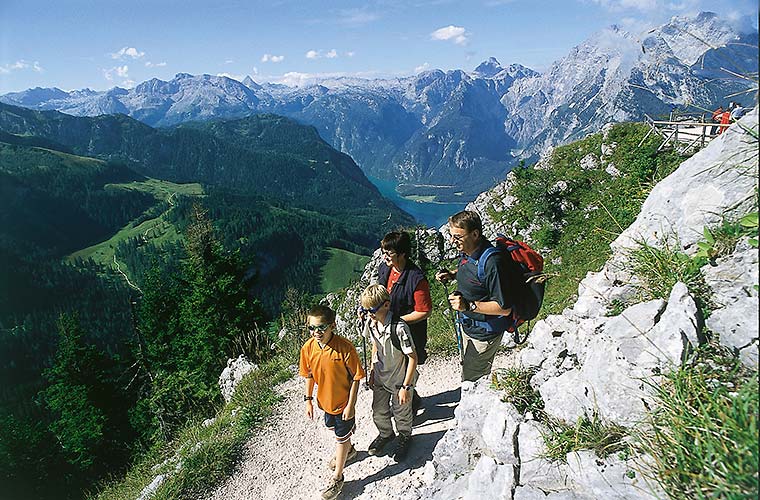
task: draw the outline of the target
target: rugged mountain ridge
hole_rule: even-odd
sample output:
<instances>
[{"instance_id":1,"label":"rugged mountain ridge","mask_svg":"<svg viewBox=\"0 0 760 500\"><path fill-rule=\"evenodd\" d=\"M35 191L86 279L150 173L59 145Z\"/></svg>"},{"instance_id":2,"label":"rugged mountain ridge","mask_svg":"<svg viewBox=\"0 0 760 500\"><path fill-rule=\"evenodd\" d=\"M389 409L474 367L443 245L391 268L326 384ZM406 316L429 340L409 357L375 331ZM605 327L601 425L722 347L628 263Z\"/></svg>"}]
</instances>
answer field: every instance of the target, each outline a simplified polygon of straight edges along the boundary
<instances>
[{"instance_id":1,"label":"rugged mountain ridge","mask_svg":"<svg viewBox=\"0 0 760 500\"><path fill-rule=\"evenodd\" d=\"M675 18L641 38L614 26L592 36L542 74L516 64L503 67L492 57L470 72L432 70L412 77L383 80L336 78L298 89L274 84L258 84L248 77L242 83L225 77L179 74L172 81L150 80L130 90L115 88L105 92L79 91L67 93L57 89L33 89L0 97L3 102L39 109L53 109L76 115L125 113L152 126L167 126L190 120L239 117L254 113L278 113L315 126L324 139L354 158L367 175L400 181L402 193L433 194L448 200L472 197L495 183L522 158L532 158L547 146L571 141L596 130L609 121L640 120L643 114L666 114L673 105L695 105L710 109L727 95L746 88L746 82L728 77L720 68L725 65L742 72L757 72L757 49L741 44L747 40L757 41L757 34L740 34L714 14L703 13L694 18ZM723 80L712 81L718 74Z\"/></svg>"}]
</instances>

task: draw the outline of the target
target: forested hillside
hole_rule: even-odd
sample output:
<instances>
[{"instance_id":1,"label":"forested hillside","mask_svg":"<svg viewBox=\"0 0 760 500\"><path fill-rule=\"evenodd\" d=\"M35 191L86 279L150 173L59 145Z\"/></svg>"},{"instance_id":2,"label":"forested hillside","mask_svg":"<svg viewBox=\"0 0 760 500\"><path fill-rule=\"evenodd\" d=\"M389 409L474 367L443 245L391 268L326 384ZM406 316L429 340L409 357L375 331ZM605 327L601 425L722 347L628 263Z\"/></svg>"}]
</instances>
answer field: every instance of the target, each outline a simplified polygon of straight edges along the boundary
<instances>
[{"instance_id":1,"label":"forested hillside","mask_svg":"<svg viewBox=\"0 0 760 500\"><path fill-rule=\"evenodd\" d=\"M123 115L77 118L54 112L36 112L0 104L0 257L4 261L0 274L0 487L14 497L77 498L100 479L123 468L130 460L156 444L172 439L185 423L217 406L216 377L232 352L245 352L255 359L266 359L275 325L269 326L288 287L308 296L321 291L320 271L334 247L367 255L388 227L413 224L413 219L382 198L349 157L332 149L310 128L271 114L230 122L193 123L170 129L153 129Z\"/></svg>"}]
</instances>

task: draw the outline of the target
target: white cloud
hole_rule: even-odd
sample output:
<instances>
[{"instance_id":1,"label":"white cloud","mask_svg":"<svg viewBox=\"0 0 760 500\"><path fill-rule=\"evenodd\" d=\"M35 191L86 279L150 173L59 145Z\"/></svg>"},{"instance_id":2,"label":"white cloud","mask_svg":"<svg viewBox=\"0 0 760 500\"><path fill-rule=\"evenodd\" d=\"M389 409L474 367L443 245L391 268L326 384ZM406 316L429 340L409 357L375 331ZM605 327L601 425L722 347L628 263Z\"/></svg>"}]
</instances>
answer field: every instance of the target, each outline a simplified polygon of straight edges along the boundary
<instances>
[{"instance_id":1,"label":"white cloud","mask_svg":"<svg viewBox=\"0 0 760 500\"><path fill-rule=\"evenodd\" d=\"M346 57L353 57L355 54L355 52L353 51L348 51L345 53Z\"/></svg>"},{"instance_id":2,"label":"white cloud","mask_svg":"<svg viewBox=\"0 0 760 500\"><path fill-rule=\"evenodd\" d=\"M149 61L148 60L145 64L145 66L149 68L160 67L164 67L168 64L165 62L153 63Z\"/></svg>"},{"instance_id":3,"label":"white cloud","mask_svg":"<svg viewBox=\"0 0 760 500\"><path fill-rule=\"evenodd\" d=\"M426 62L421 65L414 68L414 73L417 74L422 72L425 71L430 68L430 64L427 62Z\"/></svg>"},{"instance_id":4,"label":"white cloud","mask_svg":"<svg viewBox=\"0 0 760 500\"><path fill-rule=\"evenodd\" d=\"M224 64L231 64L235 62L235 60L233 59L228 59L224 61Z\"/></svg>"},{"instance_id":5,"label":"white cloud","mask_svg":"<svg viewBox=\"0 0 760 500\"><path fill-rule=\"evenodd\" d=\"M439 29L430 34L432 40L451 41L459 45L463 45L467 43L468 39L468 34L464 27L450 25Z\"/></svg>"},{"instance_id":6,"label":"white cloud","mask_svg":"<svg viewBox=\"0 0 760 500\"><path fill-rule=\"evenodd\" d=\"M40 73L45 71L40 65L38 61L34 61L31 65L30 63L22 59L15 62L7 64L0 66L0 74L8 74L15 71L30 69L34 71Z\"/></svg>"},{"instance_id":7,"label":"white cloud","mask_svg":"<svg viewBox=\"0 0 760 500\"><path fill-rule=\"evenodd\" d=\"M115 76L122 78L127 79L129 78L128 71L128 65L122 65L124 66L119 66L108 69L102 69L104 77L107 81L113 81Z\"/></svg>"},{"instance_id":8,"label":"white cloud","mask_svg":"<svg viewBox=\"0 0 760 500\"><path fill-rule=\"evenodd\" d=\"M323 58L332 59L340 57L339 52L335 49L331 49L328 51L324 52L321 50L310 50L306 52L305 57L312 60L317 59ZM351 51L344 53L348 57L352 57L356 52Z\"/></svg>"},{"instance_id":9,"label":"white cloud","mask_svg":"<svg viewBox=\"0 0 760 500\"><path fill-rule=\"evenodd\" d=\"M123 47L119 51L110 54L112 59L121 60L127 57L134 59L138 59L145 56L145 52L138 51L135 47Z\"/></svg>"},{"instance_id":10,"label":"white cloud","mask_svg":"<svg viewBox=\"0 0 760 500\"><path fill-rule=\"evenodd\" d=\"M276 55L264 54L261 59L261 62L269 62L278 63L283 61L285 57L281 55Z\"/></svg>"}]
</instances>

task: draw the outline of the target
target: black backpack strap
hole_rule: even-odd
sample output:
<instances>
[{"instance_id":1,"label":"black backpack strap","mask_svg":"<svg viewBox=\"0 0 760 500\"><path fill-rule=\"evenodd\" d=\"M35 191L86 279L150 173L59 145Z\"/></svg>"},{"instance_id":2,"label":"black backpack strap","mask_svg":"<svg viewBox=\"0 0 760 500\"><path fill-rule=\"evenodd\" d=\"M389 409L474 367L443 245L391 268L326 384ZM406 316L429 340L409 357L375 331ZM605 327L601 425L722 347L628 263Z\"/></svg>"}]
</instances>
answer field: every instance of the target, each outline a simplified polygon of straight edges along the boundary
<instances>
[{"instance_id":1,"label":"black backpack strap","mask_svg":"<svg viewBox=\"0 0 760 500\"><path fill-rule=\"evenodd\" d=\"M393 319L391 324L390 335L391 342L393 346L403 354L403 350L402 350L399 337L397 333L397 329L400 322L396 319Z\"/></svg>"}]
</instances>

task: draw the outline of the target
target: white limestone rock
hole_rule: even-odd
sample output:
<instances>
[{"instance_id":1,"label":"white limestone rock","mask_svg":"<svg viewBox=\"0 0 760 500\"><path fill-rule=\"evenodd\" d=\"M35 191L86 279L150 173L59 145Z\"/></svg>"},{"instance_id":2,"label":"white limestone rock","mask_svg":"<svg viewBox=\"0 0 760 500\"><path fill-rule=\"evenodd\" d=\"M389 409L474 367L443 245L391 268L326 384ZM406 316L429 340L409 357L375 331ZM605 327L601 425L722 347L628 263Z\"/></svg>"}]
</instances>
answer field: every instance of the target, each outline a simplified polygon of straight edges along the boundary
<instances>
[{"instance_id":1,"label":"white limestone rock","mask_svg":"<svg viewBox=\"0 0 760 500\"><path fill-rule=\"evenodd\" d=\"M482 456L469 476L468 480L467 489L462 498L465 500L498 500L510 498L512 488L514 484L514 467L511 465L500 464L490 456Z\"/></svg>"},{"instance_id":2,"label":"white limestone rock","mask_svg":"<svg viewBox=\"0 0 760 500\"><path fill-rule=\"evenodd\" d=\"M518 437L520 462L519 475L519 485L527 485L537 488L545 492L555 492L565 490L567 486L567 474L555 463L549 461L542 457L545 452L542 435L548 431L543 425L535 421L527 421L520 425Z\"/></svg>"},{"instance_id":3,"label":"white limestone rock","mask_svg":"<svg viewBox=\"0 0 760 500\"><path fill-rule=\"evenodd\" d=\"M237 359L233 358L228 358L227 366L221 373L218 383L223 397L226 403L230 402L236 388L245 375L256 369L258 366L250 362L242 353Z\"/></svg>"},{"instance_id":4,"label":"white limestone rock","mask_svg":"<svg viewBox=\"0 0 760 500\"><path fill-rule=\"evenodd\" d=\"M750 246L746 238L739 242L733 255L717 260L716 266L705 265L702 269L706 281L714 293L713 300L718 307L706 321L706 327L719 335L721 343L735 350L744 364L752 368L758 368L758 292L756 288L758 282L758 250Z\"/></svg>"},{"instance_id":5,"label":"white limestone rock","mask_svg":"<svg viewBox=\"0 0 760 500\"><path fill-rule=\"evenodd\" d=\"M574 485L573 491L582 493L583 498L604 499L635 500L652 500L667 497L662 490L647 483L641 475L635 472L635 465L619 459L613 456L601 459L592 451L581 451L567 454L567 470L569 482Z\"/></svg>"},{"instance_id":6,"label":"white limestone rock","mask_svg":"<svg viewBox=\"0 0 760 500\"><path fill-rule=\"evenodd\" d=\"M589 153L580 160L580 166L582 170L594 170L599 168L599 160L595 154Z\"/></svg>"},{"instance_id":7,"label":"white limestone rock","mask_svg":"<svg viewBox=\"0 0 760 500\"><path fill-rule=\"evenodd\" d=\"M624 347L629 360L643 370L652 371L656 368L658 372L664 372L677 368L685 359L687 355L703 341L699 336L697 307L685 284L677 283L673 288L667 302L667 306L658 324L642 336L644 342L634 349L628 344Z\"/></svg>"}]
</instances>

